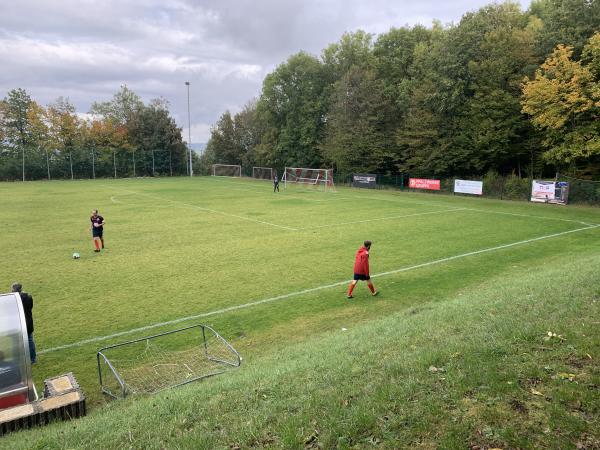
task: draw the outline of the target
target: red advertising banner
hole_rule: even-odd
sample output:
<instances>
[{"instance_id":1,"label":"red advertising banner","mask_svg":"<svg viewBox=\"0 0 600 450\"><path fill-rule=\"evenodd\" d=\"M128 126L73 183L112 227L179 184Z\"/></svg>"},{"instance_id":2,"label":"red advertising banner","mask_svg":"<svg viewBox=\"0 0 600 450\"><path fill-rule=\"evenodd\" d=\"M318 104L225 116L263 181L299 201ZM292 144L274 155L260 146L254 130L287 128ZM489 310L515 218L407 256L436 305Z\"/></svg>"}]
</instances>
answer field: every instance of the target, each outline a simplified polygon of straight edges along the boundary
<instances>
[{"instance_id":1,"label":"red advertising banner","mask_svg":"<svg viewBox=\"0 0 600 450\"><path fill-rule=\"evenodd\" d=\"M409 178L409 188L420 189L436 190L440 190L440 180L431 179L427 179Z\"/></svg>"}]
</instances>

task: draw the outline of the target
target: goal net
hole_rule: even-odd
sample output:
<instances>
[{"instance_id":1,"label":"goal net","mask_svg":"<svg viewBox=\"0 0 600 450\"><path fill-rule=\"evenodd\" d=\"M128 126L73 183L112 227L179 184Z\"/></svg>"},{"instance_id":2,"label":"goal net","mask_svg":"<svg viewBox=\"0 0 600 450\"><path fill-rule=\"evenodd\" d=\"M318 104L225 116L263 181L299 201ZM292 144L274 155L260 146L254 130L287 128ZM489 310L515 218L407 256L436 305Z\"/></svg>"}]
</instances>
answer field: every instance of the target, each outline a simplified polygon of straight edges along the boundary
<instances>
[{"instance_id":1,"label":"goal net","mask_svg":"<svg viewBox=\"0 0 600 450\"><path fill-rule=\"evenodd\" d=\"M214 164L212 167L212 176L235 177L241 177L242 173L241 166L239 165Z\"/></svg>"},{"instance_id":2,"label":"goal net","mask_svg":"<svg viewBox=\"0 0 600 450\"><path fill-rule=\"evenodd\" d=\"M273 169L268 167L253 167L253 170L252 177L257 179L266 180L272 180L273 178Z\"/></svg>"},{"instance_id":3,"label":"goal net","mask_svg":"<svg viewBox=\"0 0 600 450\"><path fill-rule=\"evenodd\" d=\"M204 325L195 325L190 327L126 342L103 348L97 353L98 373L102 392L116 398L122 398L131 394L152 394L168 388L178 386L225 372L229 368L238 367L242 360L235 349L213 329Z\"/></svg>"},{"instance_id":4,"label":"goal net","mask_svg":"<svg viewBox=\"0 0 600 450\"><path fill-rule=\"evenodd\" d=\"M287 187L288 183L295 184L299 184L318 187L323 189L330 190L334 190L333 169L296 168L292 167L285 167L285 169L282 177L282 181L284 184L284 188Z\"/></svg>"}]
</instances>

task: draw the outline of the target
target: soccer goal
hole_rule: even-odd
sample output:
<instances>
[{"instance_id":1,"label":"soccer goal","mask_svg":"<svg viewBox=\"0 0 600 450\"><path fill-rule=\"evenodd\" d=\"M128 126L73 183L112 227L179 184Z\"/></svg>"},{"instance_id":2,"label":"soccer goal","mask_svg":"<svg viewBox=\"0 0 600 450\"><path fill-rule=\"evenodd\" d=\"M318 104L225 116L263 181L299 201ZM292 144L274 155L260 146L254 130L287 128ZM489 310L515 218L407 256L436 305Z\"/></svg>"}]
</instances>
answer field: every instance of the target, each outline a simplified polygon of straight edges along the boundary
<instances>
[{"instance_id":1,"label":"soccer goal","mask_svg":"<svg viewBox=\"0 0 600 450\"><path fill-rule=\"evenodd\" d=\"M239 165L214 164L212 167L212 176L231 177L241 177L242 173L241 166Z\"/></svg>"},{"instance_id":2,"label":"soccer goal","mask_svg":"<svg viewBox=\"0 0 600 450\"><path fill-rule=\"evenodd\" d=\"M189 327L134 340L102 348L97 354L98 374L102 392L115 398L123 398L131 394L151 394L219 374L231 368L240 366L241 358L235 349L211 327L204 325L195 325Z\"/></svg>"},{"instance_id":3,"label":"soccer goal","mask_svg":"<svg viewBox=\"0 0 600 450\"><path fill-rule=\"evenodd\" d=\"M327 190L333 190L335 189L333 177L333 169L296 168L294 167L285 167L285 169L282 177L282 181L286 189L288 183L308 185Z\"/></svg>"},{"instance_id":4,"label":"soccer goal","mask_svg":"<svg viewBox=\"0 0 600 450\"><path fill-rule=\"evenodd\" d=\"M266 180L273 180L273 169L269 167L253 167L253 170L252 177L257 179Z\"/></svg>"}]
</instances>

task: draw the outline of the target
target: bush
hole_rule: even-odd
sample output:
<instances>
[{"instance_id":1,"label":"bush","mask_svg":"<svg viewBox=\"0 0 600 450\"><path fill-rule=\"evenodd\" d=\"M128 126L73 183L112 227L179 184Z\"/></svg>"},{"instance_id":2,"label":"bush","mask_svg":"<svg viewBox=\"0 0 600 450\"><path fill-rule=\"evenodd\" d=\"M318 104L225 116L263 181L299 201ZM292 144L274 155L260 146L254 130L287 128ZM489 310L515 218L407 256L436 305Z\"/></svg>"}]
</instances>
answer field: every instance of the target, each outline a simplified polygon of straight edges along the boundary
<instances>
[{"instance_id":1,"label":"bush","mask_svg":"<svg viewBox=\"0 0 600 450\"><path fill-rule=\"evenodd\" d=\"M518 177L514 173L505 178L503 198L510 199L521 200L528 199L530 195L530 180Z\"/></svg>"}]
</instances>

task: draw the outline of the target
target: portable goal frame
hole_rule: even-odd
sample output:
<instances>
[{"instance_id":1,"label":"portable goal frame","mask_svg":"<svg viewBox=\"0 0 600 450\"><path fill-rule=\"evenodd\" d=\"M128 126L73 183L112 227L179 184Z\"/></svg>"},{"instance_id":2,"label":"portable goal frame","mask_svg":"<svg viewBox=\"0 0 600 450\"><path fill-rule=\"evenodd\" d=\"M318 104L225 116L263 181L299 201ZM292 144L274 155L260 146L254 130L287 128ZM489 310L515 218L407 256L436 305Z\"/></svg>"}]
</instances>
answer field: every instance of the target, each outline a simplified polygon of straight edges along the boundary
<instances>
[{"instance_id":1,"label":"portable goal frame","mask_svg":"<svg viewBox=\"0 0 600 450\"><path fill-rule=\"evenodd\" d=\"M293 183L317 186L322 187L326 190L331 189L335 189L333 177L333 169L325 169L285 167L282 179L284 185L284 189L287 188L287 183Z\"/></svg>"},{"instance_id":2,"label":"portable goal frame","mask_svg":"<svg viewBox=\"0 0 600 450\"><path fill-rule=\"evenodd\" d=\"M273 180L273 169L269 167L253 167L252 178L258 179L261 180ZM267 174L269 174L267 176L263 176Z\"/></svg>"},{"instance_id":3,"label":"portable goal frame","mask_svg":"<svg viewBox=\"0 0 600 450\"><path fill-rule=\"evenodd\" d=\"M242 177L242 170L241 165L216 164L215 164L212 164L212 176L231 177ZM225 173L224 174L220 173L216 173L221 171L222 169Z\"/></svg>"},{"instance_id":4,"label":"portable goal frame","mask_svg":"<svg viewBox=\"0 0 600 450\"><path fill-rule=\"evenodd\" d=\"M163 390L187 384L202 379L223 373L229 368L241 366L241 358L239 354L228 342L209 326L199 324L179 329L104 347L97 352L98 377L102 392L114 398L124 398L131 393L144 393L153 394ZM155 389L147 389L135 390L131 389L131 381L127 379L128 375L120 366L120 361L111 359L111 351L122 349L133 351L135 345L144 344L149 345L151 341L156 341L183 333L189 331L198 333L197 351L199 359L203 359L210 362L210 370L205 373L197 373L170 384L163 383L163 386ZM209 344L209 340L215 341L220 348L213 352L213 344ZM179 351L175 350L173 352L175 359L179 355ZM185 363L180 364L187 367ZM192 344L191 349L195 349Z\"/></svg>"}]
</instances>

